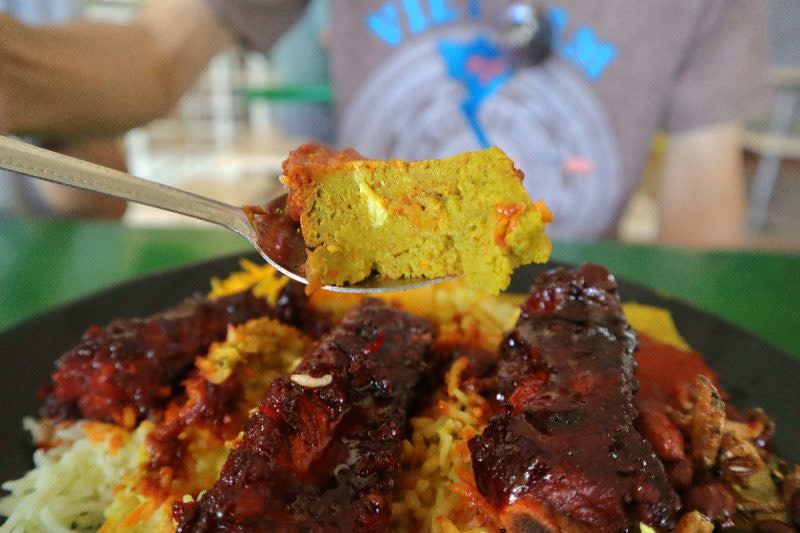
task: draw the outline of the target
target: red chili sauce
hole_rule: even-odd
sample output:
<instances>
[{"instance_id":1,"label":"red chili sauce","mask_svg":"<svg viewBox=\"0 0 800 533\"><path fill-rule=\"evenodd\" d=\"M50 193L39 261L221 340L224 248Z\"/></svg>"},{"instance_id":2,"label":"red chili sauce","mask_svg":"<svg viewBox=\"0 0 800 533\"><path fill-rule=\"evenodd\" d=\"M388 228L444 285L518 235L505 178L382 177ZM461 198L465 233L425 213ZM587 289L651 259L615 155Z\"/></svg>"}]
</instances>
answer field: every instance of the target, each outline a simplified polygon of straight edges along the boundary
<instances>
[{"instance_id":1,"label":"red chili sauce","mask_svg":"<svg viewBox=\"0 0 800 533\"><path fill-rule=\"evenodd\" d=\"M685 390L693 386L698 375L705 375L718 387L717 374L709 368L698 352L683 350L657 341L640 333L639 337L639 348L636 355L637 367L635 375L641 385L635 397L636 406L641 410L645 408L663 410L665 406L678 407L677 399L685 395Z\"/></svg>"}]
</instances>

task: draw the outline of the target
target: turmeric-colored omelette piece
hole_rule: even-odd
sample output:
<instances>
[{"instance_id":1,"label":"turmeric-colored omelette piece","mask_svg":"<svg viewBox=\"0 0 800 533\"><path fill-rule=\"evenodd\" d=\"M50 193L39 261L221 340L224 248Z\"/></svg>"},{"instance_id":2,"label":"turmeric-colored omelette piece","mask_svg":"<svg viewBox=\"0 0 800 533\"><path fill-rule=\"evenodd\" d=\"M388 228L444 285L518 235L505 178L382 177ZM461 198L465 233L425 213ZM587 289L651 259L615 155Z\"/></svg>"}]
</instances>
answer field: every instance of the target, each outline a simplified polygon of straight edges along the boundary
<instances>
[{"instance_id":1,"label":"turmeric-colored omelette piece","mask_svg":"<svg viewBox=\"0 0 800 533\"><path fill-rule=\"evenodd\" d=\"M305 271L311 286L355 284L373 275L389 279L463 276L466 285L496 294L508 286L513 269L523 264L546 261L550 256L551 244L544 230L553 217L543 201L532 202L522 184L523 175L500 149L495 147L436 160L410 162L364 160L354 151L334 152L322 146L309 144L292 151L284 165L284 181L290 189L289 212L299 223L309 253Z\"/></svg>"}]
</instances>

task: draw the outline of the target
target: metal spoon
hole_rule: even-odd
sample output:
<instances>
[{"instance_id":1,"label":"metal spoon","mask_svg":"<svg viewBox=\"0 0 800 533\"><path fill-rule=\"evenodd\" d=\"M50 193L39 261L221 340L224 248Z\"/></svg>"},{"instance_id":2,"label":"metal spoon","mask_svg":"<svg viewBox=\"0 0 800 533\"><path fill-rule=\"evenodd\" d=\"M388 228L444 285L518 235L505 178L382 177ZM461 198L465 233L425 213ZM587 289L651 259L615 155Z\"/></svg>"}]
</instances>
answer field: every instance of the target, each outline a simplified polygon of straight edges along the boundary
<instances>
[{"instance_id":1,"label":"metal spoon","mask_svg":"<svg viewBox=\"0 0 800 533\"><path fill-rule=\"evenodd\" d=\"M101 193L214 223L233 231L247 239L259 252L265 260L285 275L304 284L308 283L302 272L301 266L305 262L306 248L300 232L274 226L267 228L272 232L283 232L281 243L285 247L281 256L284 260L269 252L260 242L258 233L242 209L199 195L133 176L129 174L63 155L0 135L0 167L52 182ZM424 279L420 278L409 278L389 280L372 277L355 285L341 286L323 286L325 290L356 293L377 293L410 289L437 283L449 278ZM272 201L270 205L285 204L285 195Z\"/></svg>"}]
</instances>

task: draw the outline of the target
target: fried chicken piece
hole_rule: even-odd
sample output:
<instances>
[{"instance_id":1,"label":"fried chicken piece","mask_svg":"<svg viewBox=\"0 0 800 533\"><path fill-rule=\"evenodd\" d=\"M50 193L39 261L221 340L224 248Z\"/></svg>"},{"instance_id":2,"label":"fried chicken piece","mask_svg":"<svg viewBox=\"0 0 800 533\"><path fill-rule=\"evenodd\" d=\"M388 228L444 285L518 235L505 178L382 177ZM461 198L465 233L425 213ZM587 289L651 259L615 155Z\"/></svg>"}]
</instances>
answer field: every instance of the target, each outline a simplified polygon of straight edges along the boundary
<instances>
[{"instance_id":1,"label":"fried chicken piece","mask_svg":"<svg viewBox=\"0 0 800 533\"><path fill-rule=\"evenodd\" d=\"M610 532L637 528L640 522L662 529L674 527L678 500L668 481L664 468L651 446L633 426L637 411L632 399L638 385L634 376L636 337L624 318L614 279L602 266L586 265L570 272L561 268L541 275L531 290L515 329L509 335L503 345L497 371L498 399L506 403L507 412L493 417L484 433L469 442L478 489L495 507L508 532L539 531L585 531Z\"/></svg>"},{"instance_id":2,"label":"fried chicken piece","mask_svg":"<svg viewBox=\"0 0 800 533\"><path fill-rule=\"evenodd\" d=\"M216 484L196 502L174 504L174 513L179 532L220 531L328 532L333 531L377 532L386 528L390 514L390 496L400 465L401 440L405 434L409 408L428 373L433 327L426 321L370 299L355 309L308 355L290 377L275 379L226 463Z\"/></svg>"},{"instance_id":3,"label":"fried chicken piece","mask_svg":"<svg viewBox=\"0 0 800 533\"><path fill-rule=\"evenodd\" d=\"M56 421L81 418L104 421L131 428L153 412L163 408L197 356L204 354L212 343L224 339L230 325L237 325L256 317L272 317L293 325L302 325L306 321L305 298L301 285L289 283L282 290L274 307L264 298L256 297L248 290L218 299L196 296L185 300L177 306L142 319L116 320L104 328L93 326L87 330L79 344L60 357L46 392L43 416Z\"/></svg>"}]
</instances>

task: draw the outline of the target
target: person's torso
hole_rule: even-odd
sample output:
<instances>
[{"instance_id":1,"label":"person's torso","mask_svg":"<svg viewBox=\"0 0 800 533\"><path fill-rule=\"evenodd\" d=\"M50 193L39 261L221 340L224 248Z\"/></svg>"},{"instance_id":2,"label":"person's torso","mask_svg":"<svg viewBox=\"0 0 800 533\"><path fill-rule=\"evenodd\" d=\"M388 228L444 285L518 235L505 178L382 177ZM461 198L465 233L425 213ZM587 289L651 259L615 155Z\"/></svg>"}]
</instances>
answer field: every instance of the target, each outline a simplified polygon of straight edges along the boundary
<instances>
[{"instance_id":1,"label":"person's torso","mask_svg":"<svg viewBox=\"0 0 800 533\"><path fill-rule=\"evenodd\" d=\"M554 237L599 237L612 231L620 212L634 188L649 152L650 141L664 111L671 80L684 54L702 3L698 0L677 2L613 0L601 2L562 0L547 7L554 34L553 57L539 66L512 66L500 41L501 22L512 2L487 0L332 0L332 74L337 101L340 145L352 146L368 157L413 160L445 156L490 145L500 146L526 174L525 187L534 199L543 198L555 212Z\"/></svg>"}]
</instances>

